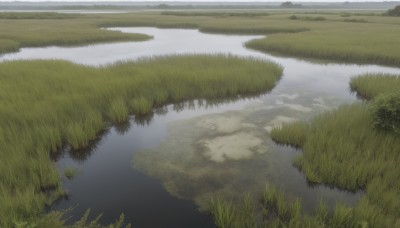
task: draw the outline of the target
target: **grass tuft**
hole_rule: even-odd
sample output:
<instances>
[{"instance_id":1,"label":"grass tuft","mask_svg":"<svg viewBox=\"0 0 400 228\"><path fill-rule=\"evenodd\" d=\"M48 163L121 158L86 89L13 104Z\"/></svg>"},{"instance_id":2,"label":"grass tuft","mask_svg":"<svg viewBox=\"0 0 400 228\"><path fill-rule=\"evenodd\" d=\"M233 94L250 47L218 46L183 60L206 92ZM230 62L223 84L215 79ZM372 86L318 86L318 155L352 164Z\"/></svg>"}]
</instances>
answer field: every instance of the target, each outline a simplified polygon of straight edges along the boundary
<instances>
[{"instance_id":1,"label":"grass tuft","mask_svg":"<svg viewBox=\"0 0 400 228\"><path fill-rule=\"evenodd\" d=\"M126 122L128 119L129 114L127 106L122 98L117 98L111 102L109 114L110 119L115 123L119 123Z\"/></svg>"}]
</instances>

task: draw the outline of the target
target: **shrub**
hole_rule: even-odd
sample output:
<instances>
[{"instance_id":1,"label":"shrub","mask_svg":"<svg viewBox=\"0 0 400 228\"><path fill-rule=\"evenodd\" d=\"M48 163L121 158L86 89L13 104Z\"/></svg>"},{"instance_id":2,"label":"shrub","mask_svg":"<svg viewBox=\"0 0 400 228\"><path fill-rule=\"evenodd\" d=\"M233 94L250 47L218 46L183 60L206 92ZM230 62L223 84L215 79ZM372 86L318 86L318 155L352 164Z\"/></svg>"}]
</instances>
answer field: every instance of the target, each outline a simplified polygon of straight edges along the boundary
<instances>
[{"instance_id":1,"label":"shrub","mask_svg":"<svg viewBox=\"0 0 400 228\"><path fill-rule=\"evenodd\" d=\"M387 11L387 15L392 16L400 16L400 5L396 6L394 9L390 9Z\"/></svg>"},{"instance_id":2,"label":"shrub","mask_svg":"<svg viewBox=\"0 0 400 228\"><path fill-rule=\"evenodd\" d=\"M372 104L372 108L374 123L375 127L391 132L398 134L400 134L400 92L395 93L385 94L377 97Z\"/></svg>"}]
</instances>

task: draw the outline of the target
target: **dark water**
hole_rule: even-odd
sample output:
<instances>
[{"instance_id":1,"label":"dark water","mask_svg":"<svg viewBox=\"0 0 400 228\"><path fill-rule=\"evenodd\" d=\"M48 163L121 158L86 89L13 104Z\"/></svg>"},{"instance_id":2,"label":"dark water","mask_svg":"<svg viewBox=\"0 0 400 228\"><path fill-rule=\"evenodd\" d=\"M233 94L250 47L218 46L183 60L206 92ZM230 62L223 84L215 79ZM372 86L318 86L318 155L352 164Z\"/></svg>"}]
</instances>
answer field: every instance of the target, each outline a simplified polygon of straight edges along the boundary
<instances>
[{"instance_id":1,"label":"dark water","mask_svg":"<svg viewBox=\"0 0 400 228\"><path fill-rule=\"evenodd\" d=\"M79 218L87 208L92 208L92 218L100 213L104 213L101 222L108 223L115 221L124 212L127 221L135 227L213 227L213 222L207 214L199 212L198 207L205 208L207 195L219 192L235 197L247 191L256 193L267 182L276 185L287 193L289 197L300 197L306 209L310 211L321 198L330 205L340 200L353 205L362 193L352 193L324 186L310 186L306 181L303 174L291 165L292 158L302 152L289 147L278 146L269 139L268 133L271 128L285 122L296 120L306 120L323 111L331 109L341 104L354 102L356 98L348 92L348 82L352 76L369 72L400 73L400 69L370 65L338 64L317 64L297 59L276 57L245 49L242 43L260 36L234 36L203 34L195 30L140 28L114 28L124 32L141 33L153 35L155 39L144 42L129 42L66 48L58 47L36 48L23 48L20 52L1 56L0 61L23 59L61 59L94 66L114 63L121 60L134 60L139 58L160 55L191 53L228 53L236 55L268 59L281 64L284 68L284 75L277 85L270 93L251 98L206 105L196 102L183 105L171 105L156 111L151 118L132 118L128 125L111 127L89 150L77 152L66 152L58 158L57 164L61 171L66 167L77 168L80 172L73 180L63 179L63 185L70 195L54 204L49 210L56 210L75 207L69 215L71 222ZM208 152L195 150L198 143L209 145ZM219 150L220 147L230 143L230 151ZM253 153L249 148L255 146L261 149ZM201 173L201 180L195 178Z\"/></svg>"}]
</instances>

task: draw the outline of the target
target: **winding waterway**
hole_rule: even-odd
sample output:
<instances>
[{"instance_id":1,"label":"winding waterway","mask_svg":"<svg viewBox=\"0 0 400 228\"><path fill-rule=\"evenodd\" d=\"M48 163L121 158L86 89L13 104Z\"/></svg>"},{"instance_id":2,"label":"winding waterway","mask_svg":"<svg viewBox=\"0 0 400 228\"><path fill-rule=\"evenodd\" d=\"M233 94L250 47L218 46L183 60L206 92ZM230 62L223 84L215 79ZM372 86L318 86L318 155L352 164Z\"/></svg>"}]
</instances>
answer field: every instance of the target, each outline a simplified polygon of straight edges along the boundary
<instances>
[{"instance_id":1,"label":"winding waterway","mask_svg":"<svg viewBox=\"0 0 400 228\"><path fill-rule=\"evenodd\" d=\"M99 66L121 61L163 55L209 53L214 54L221 53L266 59L279 63L284 67L283 77L270 93L250 98L215 101L196 101L166 106L143 118L132 117L128 124L112 127L88 150L78 152L65 151L56 160L61 171L67 166L79 169L79 174L73 180L63 179L63 187L69 191L69 197L56 202L50 209L55 210L73 207L69 221L77 220L87 208L91 208L93 216L104 212L101 222L108 223L117 219L120 213L124 213L127 221L135 227L214 227L211 218L198 210L205 208L207 200L212 194L220 193L238 199L245 192L258 194L266 183L274 184L287 193L288 197L300 197L306 209L311 210L321 198L330 205L340 200L352 205L361 196L362 192L352 193L320 185L310 187L303 174L291 165L291 160L302 152L289 147L279 146L272 142L268 135L271 128L285 122L308 119L316 114L356 100L355 96L349 92L348 82L352 76L368 72L400 73L400 69L380 66L330 63L313 63L300 59L277 57L243 48L244 42L262 36L245 36L205 34L196 30L140 28L111 28L128 33L142 33L154 36L150 41L114 43L75 47L22 48L19 52L1 56L0 61L28 59L62 59L82 64Z\"/></svg>"}]
</instances>

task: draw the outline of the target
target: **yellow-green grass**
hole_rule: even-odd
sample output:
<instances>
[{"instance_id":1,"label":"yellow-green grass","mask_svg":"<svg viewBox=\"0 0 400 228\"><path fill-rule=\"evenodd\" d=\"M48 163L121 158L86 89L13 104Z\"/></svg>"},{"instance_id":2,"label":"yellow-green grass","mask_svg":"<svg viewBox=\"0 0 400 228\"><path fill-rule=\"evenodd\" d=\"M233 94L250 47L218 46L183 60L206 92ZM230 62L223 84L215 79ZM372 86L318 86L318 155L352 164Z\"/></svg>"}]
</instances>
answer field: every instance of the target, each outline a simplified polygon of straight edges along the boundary
<instances>
[{"instance_id":1,"label":"yellow-green grass","mask_svg":"<svg viewBox=\"0 0 400 228\"><path fill-rule=\"evenodd\" d=\"M59 45L63 46L70 45L77 45L116 41L142 41L150 39L150 36L142 34L129 34L120 32L101 29L95 25L84 19L60 19L56 20L52 19L33 19L29 20L11 19L0 20L0 54L8 52L16 51L21 47L31 47L42 46Z\"/></svg>"},{"instance_id":2,"label":"yellow-green grass","mask_svg":"<svg viewBox=\"0 0 400 228\"><path fill-rule=\"evenodd\" d=\"M367 63L400 66L400 39L397 38L400 36L400 30L397 29L398 25L392 24L368 23L329 22L323 21L314 23L325 24L325 28L319 28L306 32L294 34L277 34L261 39L254 40L247 43L246 47L262 51L271 52L287 55L301 57L324 59L350 63Z\"/></svg>"},{"instance_id":3,"label":"yellow-green grass","mask_svg":"<svg viewBox=\"0 0 400 228\"><path fill-rule=\"evenodd\" d=\"M31 20L11 19L0 20L0 53L15 51L19 47L58 45L72 45L123 40L144 40L150 37L136 34L125 34L118 32L99 29L103 27L130 26L147 26L165 28L196 28L203 32L234 34L258 34L263 35L270 34L267 38L248 42L247 47L259 50L301 57L320 58L347 62L380 64L400 66L400 46L398 26L400 22L397 18L383 16L381 12L376 14L355 12L307 12L283 10L279 11L266 11L254 12L248 11L232 12L224 11L182 13L178 12L140 12L121 14L87 15L81 15L63 18L56 14L35 14L21 15L14 13L16 18L33 17L40 18ZM302 20L291 20L289 16L296 16ZM45 19L53 17L57 20ZM9 14L2 17L10 17Z\"/></svg>"},{"instance_id":4,"label":"yellow-green grass","mask_svg":"<svg viewBox=\"0 0 400 228\"><path fill-rule=\"evenodd\" d=\"M204 55L191 55L189 56L171 56L143 59L136 62L122 62L99 68L84 66L62 61L21 61L0 63L0 203L0 227L12 227L14 223L33 223L39 222L43 207L52 200L49 194L62 193L59 182L60 176L49 156L66 144L76 149L88 146L107 125L107 122L124 122L130 114L143 114L151 112L151 107L164 104L199 98L237 97L238 95L265 92L272 89L282 74L282 68L276 64L260 60L221 55L210 56ZM49 192L45 189L57 189Z\"/></svg>"},{"instance_id":5,"label":"yellow-green grass","mask_svg":"<svg viewBox=\"0 0 400 228\"><path fill-rule=\"evenodd\" d=\"M294 163L306 176L309 181L316 183L326 184L349 190L365 190L365 196L358 202L354 208L348 209L348 215L351 227L355 224L364 224L370 227L396 227L400 221L400 169L398 165L400 161L400 136L390 131L382 131L376 127L374 113L370 103L358 102L354 104L342 106L331 112L324 113L316 117L309 123L290 123L271 131L271 137L279 143L301 146L304 153L295 159ZM368 74L353 78L351 82L351 88L364 98L372 99L398 92L399 76L393 75Z\"/></svg>"},{"instance_id":6,"label":"yellow-green grass","mask_svg":"<svg viewBox=\"0 0 400 228\"><path fill-rule=\"evenodd\" d=\"M64 13L46 12L26 12L22 13L18 12L4 12L0 13L0 19L19 19L23 20L40 19L67 19L78 18L82 15L78 14L68 14Z\"/></svg>"},{"instance_id":7,"label":"yellow-green grass","mask_svg":"<svg viewBox=\"0 0 400 228\"><path fill-rule=\"evenodd\" d=\"M384 93L392 93L400 91L400 75L384 74L375 74L371 73L369 74L362 75L355 77L353 77L350 82L350 86L351 90L355 92L358 96L369 100L374 98Z\"/></svg>"}]
</instances>

